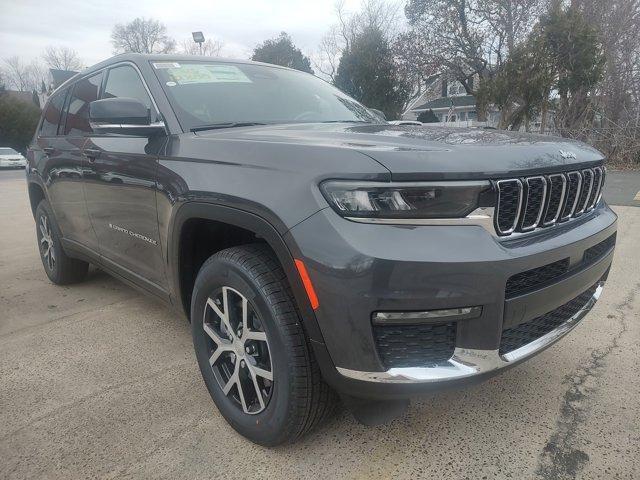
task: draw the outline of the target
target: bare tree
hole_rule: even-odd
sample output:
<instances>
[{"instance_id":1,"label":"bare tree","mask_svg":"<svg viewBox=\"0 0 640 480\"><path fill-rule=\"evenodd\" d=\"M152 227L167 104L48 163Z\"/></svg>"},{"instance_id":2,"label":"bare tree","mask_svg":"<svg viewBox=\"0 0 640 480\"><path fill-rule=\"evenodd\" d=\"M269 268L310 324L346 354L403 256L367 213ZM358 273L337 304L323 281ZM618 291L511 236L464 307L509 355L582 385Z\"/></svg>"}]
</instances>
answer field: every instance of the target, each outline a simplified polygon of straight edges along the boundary
<instances>
[{"instance_id":1,"label":"bare tree","mask_svg":"<svg viewBox=\"0 0 640 480\"><path fill-rule=\"evenodd\" d=\"M221 40L216 40L208 39L202 43L202 51L200 48L193 40L189 39L181 41L181 52L188 55L202 55L216 57L220 56L221 52L224 47L224 42Z\"/></svg>"},{"instance_id":2,"label":"bare tree","mask_svg":"<svg viewBox=\"0 0 640 480\"><path fill-rule=\"evenodd\" d=\"M29 91L38 90L46 76L45 70L42 65L35 61L26 65L17 55L4 60L3 78L6 88L22 91Z\"/></svg>"},{"instance_id":3,"label":"bare tree","mask_svg":"<svg viewBox=\"0 0 640 480\"><path fill-rule=\"evenodd\" d=\"M166 26L160 22L153 19L137 18L126 24L116 24L113 28L111 36L111 41L114 48L114 53L122 53L129 52L150 54L155 53L170 53L174 51L176 47L176 43L174 39L168 36Z\"/></svg>"},{"instance_id":4,"label":"bare tree","mask_svg":"<svg viewBox=\"0 0 640 480\"><path fill-rule=\"evenodd\" d=\"M391 42L398 33L400 24L401 6L400 1L388 2L381 0L363 0L359 12L346 12L344 0L338 0L334 7L337 23L332 25L321 41L314 65L315 69L333 82L335 78L340 58L343 52L347 49L358 35L366 30L377 30L383 33L386 39Z\"/></svg>"},{"instance_id":5,"label":"bare tree","mask_svg":"<svg viewBox=\"0 0 640 480\"><path fill-rule=\"evenodd\" d=\"M500 68L510 53L530 32L539 14L547 4L547 0L409 0L405 8L405 13L409 22L409 31L401 36L399 48L412 56L417 69L428 76L438 73L445 73L452 76L463 85L468 94L476 95L483 82L490 79ZM478 120L483 121L486 115L486 106L478 98ZM473 82L476 77L480 78L480 82Z\"/></svg>"},{"instance_id":6,"label":"bare tree","mask_svg":"<svg viewBox=\"0 0 640 480\"><path fill-rule=\"evenodd\" d=\"M57 69L61 70L78 71L84 68L84 65L77 52L74 50L65 46L50 46L46 48L45 52L42 56L44 61L49 68Z\"/></svg>"}]
</instances>

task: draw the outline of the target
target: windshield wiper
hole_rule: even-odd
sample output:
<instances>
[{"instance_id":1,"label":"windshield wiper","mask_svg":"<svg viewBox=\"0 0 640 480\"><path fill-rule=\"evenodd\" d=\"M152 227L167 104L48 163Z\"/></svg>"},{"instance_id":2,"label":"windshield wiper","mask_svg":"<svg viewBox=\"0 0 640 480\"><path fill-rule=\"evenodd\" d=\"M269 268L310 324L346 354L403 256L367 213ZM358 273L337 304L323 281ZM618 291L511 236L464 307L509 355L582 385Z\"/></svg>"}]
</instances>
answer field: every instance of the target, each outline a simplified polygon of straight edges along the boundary
<instances>
[{"instance_id":1,"label":"windshield wiper","mask_svg":"<svg viewBox=\"0 0 640 480\"><path fill-rule=\"evenodd\" d=\"M202 125L190 128L190 131L193 132L216 129L229 128L250 126L261 125L266 125L265 123L257 122L226 122L222 123L219 123Z\"/></svg>"}]
</instances>

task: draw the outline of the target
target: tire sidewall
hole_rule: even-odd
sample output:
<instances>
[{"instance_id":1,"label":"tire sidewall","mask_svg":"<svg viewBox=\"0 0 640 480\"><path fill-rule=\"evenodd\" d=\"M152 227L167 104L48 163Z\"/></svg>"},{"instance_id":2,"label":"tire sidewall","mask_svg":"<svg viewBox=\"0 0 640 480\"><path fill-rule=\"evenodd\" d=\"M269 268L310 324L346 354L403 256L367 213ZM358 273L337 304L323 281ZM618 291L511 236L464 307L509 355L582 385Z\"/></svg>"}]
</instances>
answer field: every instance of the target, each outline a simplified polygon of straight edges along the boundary
<instances>
[{"instance_id":1,"label":"tire sidewall","mask_svg":"<svg viewBox=\"0 0 640 480\"><path fill-rule=\"evenodd\" d=\"M263 445L274 445L282 442L288 435L290 428L288 424L292 400L290 364L287 353L289 349L281 331L283 327L278 320L278 313L269 303L258 287L250 272L228 259L214 257L205 263L198 276L193 291L191 311L191 327L196 356L205 383L216 405L226 420L240 433L254 442ZM209 296L223 285L233 288L244 295L258 313L267 336L274 380L271 397L264 411L253 415L245 414L237 405L233 399L224 395L209 364L208 349L208 338L202 326L206 302Z\"/></svg>"}]
</instances>

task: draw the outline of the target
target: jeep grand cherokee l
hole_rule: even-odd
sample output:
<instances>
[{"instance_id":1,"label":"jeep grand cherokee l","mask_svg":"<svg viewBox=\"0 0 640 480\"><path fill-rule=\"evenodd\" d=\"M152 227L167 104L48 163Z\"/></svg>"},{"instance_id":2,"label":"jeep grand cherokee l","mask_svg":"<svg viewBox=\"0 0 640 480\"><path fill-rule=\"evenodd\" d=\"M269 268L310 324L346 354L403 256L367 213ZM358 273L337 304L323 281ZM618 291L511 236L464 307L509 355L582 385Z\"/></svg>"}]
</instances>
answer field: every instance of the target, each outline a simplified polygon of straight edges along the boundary
<instances>
[{"instance_id":1,"label":"jeep grand cherokee l","mask_svg":"<svg viewBox=\"0 0 640 480\"><path fill-rule=\"evenodd\" d=\"M28 188L44 270L53 283L65 284L82 280L90 263L183 311L190 320L196 356L205 383L220 412L237 431L253 441L269 446L297 439L327 416L339 396L361 421L372 423L401 412L409 396L482 380L540 352L571 330L595 304L610 268L616 236L616 217L601 198L605 174L601 153L583 144L563 139L493 130L391 125L353 99L312 75L271 65L208 58L127 54L112 58L82 72L57 89L48 101L28 155Z\"/></svg>"}]
</instances>

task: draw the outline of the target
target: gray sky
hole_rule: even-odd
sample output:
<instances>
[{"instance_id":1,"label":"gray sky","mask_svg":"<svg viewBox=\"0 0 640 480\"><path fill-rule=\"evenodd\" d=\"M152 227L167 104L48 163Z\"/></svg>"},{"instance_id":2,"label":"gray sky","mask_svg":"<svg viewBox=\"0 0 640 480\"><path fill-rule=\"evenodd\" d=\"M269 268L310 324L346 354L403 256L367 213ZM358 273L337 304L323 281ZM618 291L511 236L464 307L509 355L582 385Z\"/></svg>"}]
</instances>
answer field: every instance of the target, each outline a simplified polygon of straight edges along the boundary
<instances>
[{"instance_id":1,"label":"gray sky","mask_svg":"<svg viewBox=\"0 0 640 480\"><path fill-rule=\"evenodd\" d=\"M111 0L0 0L0 59L18 55L26 61L30 61L40 56L47 45L65 45L76 50L87 66L113 55L110 34L115 23L125 23L139 16L152 17L167 25L168 33L180 43L183 39L190 39L192 31L202 30L207 38L219 39L225 42L224 56L246 58L257 44L284 31L290 34L296 44L307 54L314 54L322 37L330 26L336 21L334 11L335 0ZM348 11L357 10L361 0L345 0L345 6Z\"/></svg>"}]
</instances>

